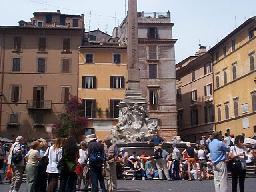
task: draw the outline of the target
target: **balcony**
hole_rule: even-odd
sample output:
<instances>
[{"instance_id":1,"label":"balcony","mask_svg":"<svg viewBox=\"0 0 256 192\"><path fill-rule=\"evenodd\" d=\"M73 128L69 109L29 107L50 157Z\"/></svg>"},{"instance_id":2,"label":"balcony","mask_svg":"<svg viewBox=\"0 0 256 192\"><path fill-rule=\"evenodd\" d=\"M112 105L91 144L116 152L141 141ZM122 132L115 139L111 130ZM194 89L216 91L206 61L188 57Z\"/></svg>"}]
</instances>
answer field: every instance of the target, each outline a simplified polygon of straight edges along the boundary
<instances>
[{"instance_id":1,"label":"balcony","mask_svg":"<svg viewBox=\"0 0 256 192\"><path fill-rule=\"evenodd\" d=\"M34 110L39 110L37 109L44 110L51 110L52 108L52 101L50 100L28 100L27 103L27 109Z\"/></svg>"},{"instance_id":2,"label":"balcony","mask_svg":"<svg viewBox=\"0 0 256 192\"><path fill-rule=\"evenodd\" d=\"M213 101L213 99L212 95L208 96L203 96L203 101L205 102L209 102Z\"/></svg>"}]
</instances>

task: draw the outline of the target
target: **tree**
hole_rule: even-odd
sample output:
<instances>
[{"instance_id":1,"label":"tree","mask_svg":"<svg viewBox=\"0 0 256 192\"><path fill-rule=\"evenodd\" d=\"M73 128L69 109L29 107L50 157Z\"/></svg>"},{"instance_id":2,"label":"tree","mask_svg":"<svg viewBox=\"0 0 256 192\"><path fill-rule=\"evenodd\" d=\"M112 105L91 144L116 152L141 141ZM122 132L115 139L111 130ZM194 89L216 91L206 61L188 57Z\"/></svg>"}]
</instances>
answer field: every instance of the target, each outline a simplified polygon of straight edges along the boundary
<instances>
[{"instance_id":1,"label":"tree","mask_svg":"<svg viewBox=\"0 0 256 192\"><path fill-rule=\"evenodd\" d=\"M81 99L75 96L70 96L70 98L67 102L65 106L65 112L61 114L60 115L59 122L57 125L57 136L60 137L66 137L71 136L75 137L77 141L80 141L81 137L84 133L84 131L87 126L87 120L84 116L84 107L82 103Z\"/></svg>"}]
</instances>

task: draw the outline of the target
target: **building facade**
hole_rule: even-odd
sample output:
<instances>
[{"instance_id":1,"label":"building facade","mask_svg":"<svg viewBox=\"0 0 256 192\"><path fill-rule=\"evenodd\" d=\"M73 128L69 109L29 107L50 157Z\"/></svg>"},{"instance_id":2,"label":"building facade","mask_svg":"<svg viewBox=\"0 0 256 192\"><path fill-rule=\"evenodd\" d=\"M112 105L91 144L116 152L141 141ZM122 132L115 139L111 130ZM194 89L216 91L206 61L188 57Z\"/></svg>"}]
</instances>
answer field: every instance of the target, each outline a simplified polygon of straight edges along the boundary
<instances>
[{"instance_id":1,"label":"building facade","mask_svg":"<svg viewBox=\"0 0 256 192\"><path fill-rule=\"evenodd\" d=\"M191 56L185 59L176 65L177 91L177 111L178 131L178 135L181 136L182 140L193 142L195 142L201 139L201 136L207 136L213 131L214 125L214 114L213 95L213 91L212 84L213 79L211 60L211 55L206 52L206 48L204 46L200 46L200 50L196 54L195 56Z\"/></svg>"},{"instance_id":2,"label":"building facade","mask_svg":"<svg viewBox=\"0 0 256 192\"><path fill-rule=\"evenodd\" d=\"M212 56L213 60L214 86L214 99L215 109L216 125L215 130L225 133L228 128L233 134L237 135L243 133L248 137L252 136L256 130L256 76L255 71L256 67L255 58L256 55L255 50L256 45L255 34L255 30L256 22L255 17L249 19L233 31L212 48L209 51Z\"/></svg>"},{"instance_id":3,"label":"building facade","mask_svg":"<svg viewBox=\"0 0 256 192\"><path fill-rule=\"evenodd\" d=\"M120 46L115 43L95 43L95 42L79 47L79 78L78 95L82 100L85 107L85 116L88 120L88 127L94 129L99 138L103 139L111 133L111 128L117 123L119 114L118 104L124 98L127 78L127 48L124 46Z\"/></svg>"},{"instance_id":4,"label":"building facade","mask_svg":"<svg viewBox=\"0 0 256 192\"><path fill-rule=\"evenodd\" d=\"M176 41L172 36L172 28L174 24L171 23L170 12L164 13L152 13L138 12L138 50L140 77L140 87L142 96L146 98L148 105L149 117L158 119L159 121L160 134L167 139L169 139L177 135L176 106L176 82L174 45ZM127 28L128 24L126 18L119 27L114 29L113 33L113 37L118 37L121 44L127 45Z\"/></svg>"},{"instance_id":5,"label":"building facade","mask_svg":"<svg viewBox=\"0 0 256 192\"><path fill-rule=\"evenodd\" d=\"M29 139L41 137L50 137L51 127L51 125L57 123L58 115L65 111L65 103L69 98L70 95L77 95L78 75L78 48L81 44L83 35L83 24L79 27L72 27L66 24L50 24L50 20L43 20L50 17L51 13L48 12L44 14L40 11L40 19L37 20L37 13L34 13L34 17L31 22L20 21L20 26L8 27L0 27L0 61L1 63L0 112L1 134L13 138L18 135L22 135ZM56 14L60 18L62 14L53 12L51 22L54 22ZM83 23L83 16L75 16L79 23ZM39 20L44 23L38 24Z\"/></svg>"}]
</instances>

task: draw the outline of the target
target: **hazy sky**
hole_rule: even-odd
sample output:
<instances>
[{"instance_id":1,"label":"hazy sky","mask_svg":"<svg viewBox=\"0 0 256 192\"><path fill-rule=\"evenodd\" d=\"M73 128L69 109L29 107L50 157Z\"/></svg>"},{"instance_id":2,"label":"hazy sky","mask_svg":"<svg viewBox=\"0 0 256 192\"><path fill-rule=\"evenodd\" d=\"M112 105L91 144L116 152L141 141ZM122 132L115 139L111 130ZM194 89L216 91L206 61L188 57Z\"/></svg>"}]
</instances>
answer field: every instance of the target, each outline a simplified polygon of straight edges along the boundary
<instances>
[{"instance_id":1,"label":"hazy sky","mask_svg":"<svg viewBox=\"0 0 256 192\"><path fill-rule=\"evenodd\" d=\"M256 15L256 0L138 0L138 11L153 12L165 12L170 10L171 14L171 19L174 24L173 33L173 38L178 39L177 43L175 45L177 62L178 62L195 53L198 49L198 43L204 45L208 48L213 46L224 37L247 19ZM111 34L114 26L119 24L123 19L125 15L125 0L7 0L2 0L0 8L0 26L11 25L16 25L19 20L29 21L34 11L56 11L58 8L62 13L73 14L85 14L86 26L86 30L93 30L99 28L103 31Z\"/></svg>"}]
</instances>

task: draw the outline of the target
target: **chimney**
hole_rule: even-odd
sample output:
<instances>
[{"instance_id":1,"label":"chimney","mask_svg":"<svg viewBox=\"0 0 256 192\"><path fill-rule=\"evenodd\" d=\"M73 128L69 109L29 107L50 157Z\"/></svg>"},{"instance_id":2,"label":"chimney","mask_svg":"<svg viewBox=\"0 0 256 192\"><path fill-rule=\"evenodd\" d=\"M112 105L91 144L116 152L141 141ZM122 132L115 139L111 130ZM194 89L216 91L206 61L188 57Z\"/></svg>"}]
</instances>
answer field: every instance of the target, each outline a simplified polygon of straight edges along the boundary
<instances>
[{"instance_id":1,"label":"chimney","mask_svg":"<svg viewBox=\"0 0 256 192\"><path fill-rule=\"evenodd\" d=\"M196 53L196 54L194 55L199 56L207 52L206 46L201 46L203 45L199 44L199 49Z\"/></svg>"},{"instance_id":2,"label":"chimney","mask_svg":"<svg viewBox=\"0 0 256 192\"><path fill-rule=\"evenodd\" d=\"M57 10L57 13L60 13L60 10Z\"/></svg>"}]
</instances>

